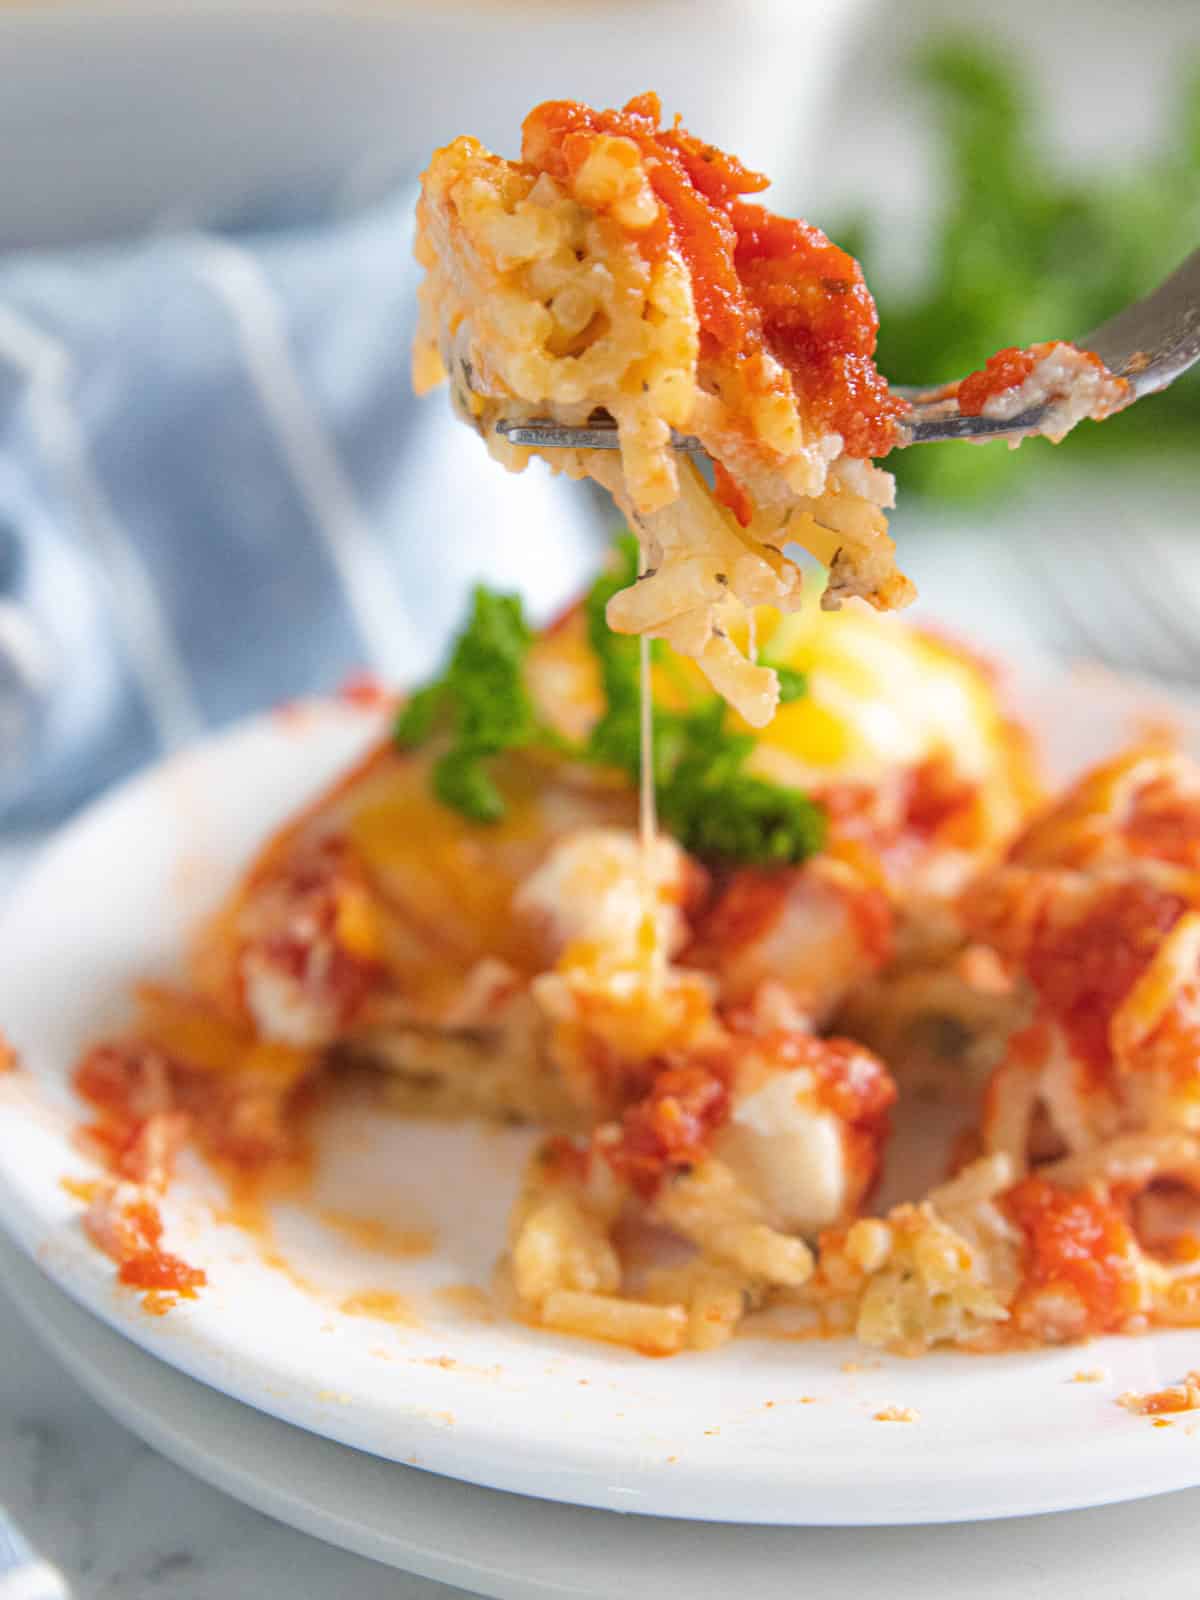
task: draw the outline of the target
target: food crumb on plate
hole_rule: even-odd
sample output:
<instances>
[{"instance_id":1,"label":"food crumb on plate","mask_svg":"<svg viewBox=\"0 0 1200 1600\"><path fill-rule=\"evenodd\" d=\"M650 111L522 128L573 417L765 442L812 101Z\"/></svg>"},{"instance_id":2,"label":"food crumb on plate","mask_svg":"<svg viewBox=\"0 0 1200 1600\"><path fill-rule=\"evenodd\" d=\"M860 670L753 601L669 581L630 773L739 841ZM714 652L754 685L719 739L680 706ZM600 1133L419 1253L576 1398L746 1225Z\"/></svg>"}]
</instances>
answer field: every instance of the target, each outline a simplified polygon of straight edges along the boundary
<instances>
[{"instance_id":1,"label":"food crumb on plate","mask_svg":"<svg viewBox=\"0 0 1200 1600\"><path fill-rule=\"evenodd\" d=\"M475 1321L492 1322L496 1321L496 1307L488 1293L476 1284L464 1283L444 1286L435 1291L434 1298L441 1304Z\"/></svg>"},{"instance_id":2,"label":"food crumb on plate","mask_svg":"<svg viewBox=\"0 0 1200 1600\"><path fill-rule=\"evenodd\" d=\"M1110 1377L1108 1370L1102 1367L1077 1370L1068 1381L1077 1384L1088 1384L1104 1382Z\"/></svg>"},{"instance_id":3,"label":"food crumb on plate","mask_svg":"<svg viewBox=\"0 0 1200 1600\"><path fill-rule=\"evenodd\" d=\"M346 1296L341 1302L339 1308L343 1315L355 1317L365 1317L400 1325L416 1325L417 1320L404 1297L392 1291L380 1289L364 1289Z\"/></svg>"},{"instance_id":4,"label":"food crumb on plate","mask_svg":"<svg viewBox=\"0 0 1200 1600\"><path fill-rule=\"evenodd\" d=\"M436 1235L430 1228L400 1227L377 1218L365 1217L341 1210L327 1208L320 1211L319 1216L323 1224L340 1233L365 1250L397 1260L431 1255L436 1243Z\"/></svg>"},{"instance_id":5,"label":"food crumb on plate","mask_svg":"<svg viewBox=\"0 0 1200 1600\"><path fill-rule=\"evenodd\" d=\"M375 675L366 671L358 671L346 677L335 692L335 698L343 704L369 709L383 708L394 703L396 699L395 693Z\"/></svg>"},{"instance_id":6,"label":"food crumb on plate","mask_svg":"<svg viewBox=\"0 0 1200 1600\"><path fill-rule=\"evenodd\" d=\"M100 1192L102 1185L98 1180L78 1178L68 1175L59 1178L59 1187L70 1196L86 1204L90 1204Z\"/></svg>"},{"instance_id":7,"label":"food crumb on plate","mask_svg":"<svg viewBox=\"0 0 1200 1600\"><path fill-rule=\"evenodd\" d=\"M1126 1391L1117 1397L1115 1403L1135 1415L1158 1416L1164 1413L1176 1413L1200 1410L1200 1371L1193 1370L1187 1373L1181 1383L1146 1393L1132 1390Z\"/></svg>"},{"instance_id":8,"label":"food crumb on plate","mask_svg":"<svg viewBox=\"0 0 1200 1600\"><path fill-rule=\"evenodd\" d=\"M890 1405L873 1414L873 1420L887 1422L900 1422L911 1423L919 1420L919 1413L915 1408Z\"/></svg>"}]
</instances>

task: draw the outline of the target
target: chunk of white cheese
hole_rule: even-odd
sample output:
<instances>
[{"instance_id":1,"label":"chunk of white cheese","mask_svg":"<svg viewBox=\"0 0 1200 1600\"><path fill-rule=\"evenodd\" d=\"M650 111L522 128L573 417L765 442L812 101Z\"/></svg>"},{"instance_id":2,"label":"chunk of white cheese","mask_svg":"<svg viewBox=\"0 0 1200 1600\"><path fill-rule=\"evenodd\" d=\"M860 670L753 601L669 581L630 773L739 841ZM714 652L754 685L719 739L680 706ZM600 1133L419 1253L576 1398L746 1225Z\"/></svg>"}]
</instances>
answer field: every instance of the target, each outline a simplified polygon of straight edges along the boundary
<instances>
[{"instance_id":1,"label":"chunk of white cheese","mask_svg":"<svg viewBox=\"0 0 1200 1600\"><path fill-rule=\"evenodd\" d=\"M774 1225L791 1232L811 1233L836 1221L842 1213L848 1196L842 1123L833 1113L821 1107L814 1094L813 1076L806 1067L778 1074L736 1102L714 1152L762 1204Z\"/></svg>"},{"instance_id":2,"label":"chunk of white cheese","mask_svg":"<svg viewBox=\"0 0 1200 1600\"><path fill-rule=\"evenodd\" d=\"M514 912L540 926L553 957L575 941L586 941L614 959L628 959L646 938L646 921L650 918L653 948L668 957L676 952L686 937L686 922L679 906L687 859L678 845L665 835L657 835L647 852L633 831L597 828L578 831L559 842L517 892L513 902Z\"/></svg>"}]
</instances>

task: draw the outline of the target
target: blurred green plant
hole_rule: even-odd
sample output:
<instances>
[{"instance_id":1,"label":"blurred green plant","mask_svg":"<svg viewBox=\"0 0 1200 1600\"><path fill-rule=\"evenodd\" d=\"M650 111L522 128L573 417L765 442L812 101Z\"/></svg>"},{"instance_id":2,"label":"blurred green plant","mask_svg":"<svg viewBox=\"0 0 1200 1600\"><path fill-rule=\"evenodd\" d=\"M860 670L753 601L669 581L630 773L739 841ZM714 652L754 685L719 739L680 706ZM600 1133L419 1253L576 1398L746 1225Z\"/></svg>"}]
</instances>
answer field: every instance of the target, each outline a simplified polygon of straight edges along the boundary
<instances>
[{"instance_id":1,"label":"blurred green plant","mask_svg":"<svg viewBox=\"0 0 1200 1600\"><path fill-rule=\"evenodd\" d=\"M1025 77L1016 64L976 39L943 40L919 53L912 64L916 80L933 98L943 166L944 211L936 228L930 271L914 297L878 295L881 325L877 359L882 370L898 382L941 382L977 369L998 347L1081 335L1157 284L1200 240L1200 62L1194 65L1181 84L1160 149L1130 170L1106 169L1075 178L1057 171ZM1167 395L1149 399L1102 425L1079 427L1060 448L1039 440L1025 443L1017 456L1001 443L968 449L954 443L903 451L888 461L903 486L945 498L997 493L1013 477L1050 464L1052 451L1069 460L1098 448L1119 455L1195 448L1200 424L1200 373L1178 380ZM859 217L834 235L862 261L869 283L879 235L869 219Z\"/></svg>"}]
</instances>

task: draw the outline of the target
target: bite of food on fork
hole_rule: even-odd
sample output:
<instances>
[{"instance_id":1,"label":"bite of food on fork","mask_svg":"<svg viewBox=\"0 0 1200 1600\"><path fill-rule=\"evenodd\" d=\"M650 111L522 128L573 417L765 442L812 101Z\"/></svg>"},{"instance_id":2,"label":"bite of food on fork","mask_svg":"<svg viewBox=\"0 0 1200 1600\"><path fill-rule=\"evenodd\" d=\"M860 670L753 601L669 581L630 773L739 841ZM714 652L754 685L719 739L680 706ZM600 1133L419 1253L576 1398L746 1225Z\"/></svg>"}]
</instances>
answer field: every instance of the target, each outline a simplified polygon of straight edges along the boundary
<instances>
[{"instance_id":1,"label":"bite of food on fork","mask_svg":"<svg viewBox=\"0 0 1200 1600\"><path fill-rule=\"evenodd\" d=\"M548 102L526 117L520 160L506 161L467 136L436 152L423 178L416 250L425 271L413 378L422 392L449 378L455 408L507 468L520 472L535 454L569 477L591 477L610 492L642 546L642 576L608 608L615 630L659 638L698 663L711 683L753 727L765 726L779 701L776 674L733 643L755 605L793 611L800 602L800 572L784 551L799 544L829 570L823 607L856 597L883 611L907 605L916 589L898 567L885 513L894 504L893 479L878 463L896 447L942 439L1063 435L1085 416L1101 420L1173 377L1200 354L1196 314L1178 314L1179 303L1200 300L1195 256L1159 291L1076 346L1060 341L999 352L981 372L930 391L891 388L874 363L878 315L858 262L810 224L776 215L753 200L769 180L679 125L663 126L658 97L645 93L618 111L596 111L572 101Z\"/></svg>"}]
</instances>

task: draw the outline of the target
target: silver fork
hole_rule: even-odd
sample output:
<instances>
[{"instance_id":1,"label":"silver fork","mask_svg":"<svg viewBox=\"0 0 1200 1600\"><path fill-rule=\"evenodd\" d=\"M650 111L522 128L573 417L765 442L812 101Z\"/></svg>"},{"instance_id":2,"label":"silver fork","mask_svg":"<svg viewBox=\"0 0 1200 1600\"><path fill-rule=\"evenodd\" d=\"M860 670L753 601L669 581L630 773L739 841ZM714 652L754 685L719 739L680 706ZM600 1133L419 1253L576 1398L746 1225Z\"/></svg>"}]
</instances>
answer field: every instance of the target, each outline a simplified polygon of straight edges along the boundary
<instances>
[{"instance_id":1,"label":"silver fork","mask_svg":"<svg viewBox=\"0 0 1200 1600\"><path fill-rule=\"evenodd\" d=\"M1130 402L1165 388L1200 358L1200 253L1198 249L1155 291L1131 305L1076 342L1078 348L1098 356L1111 373L1129 382ZM962 439L1020 438L1041 432L1049 407L1038 405L1015 417L1004 420L961 414L956 397L947 394L948 385L926 388L892 385L892 393L910 402L912 407L900 425L899 445ZM603 412L593 414L586 426L567 426L544 420L500 420L495 428L513 444L541 448L618 449L616 423ZM696 437L672 432L672 447L684 452L702 454L705 449Z\"/></svg>"}]
</instances>

